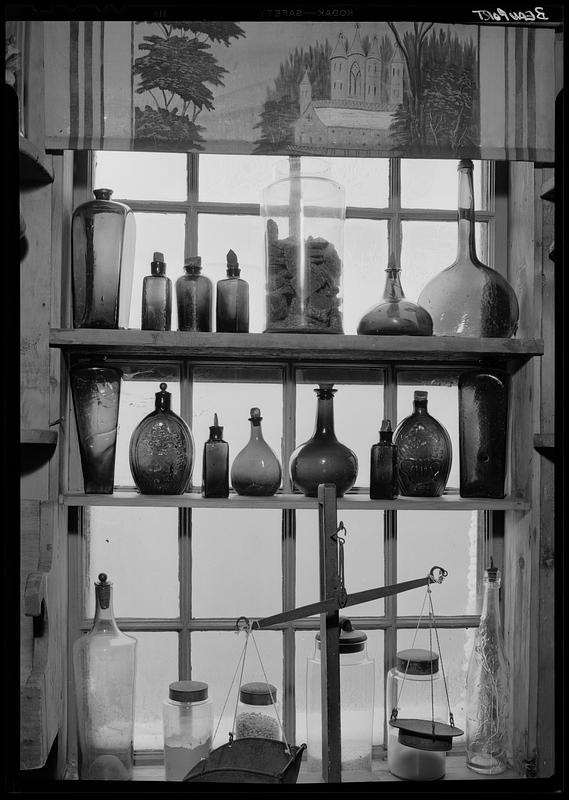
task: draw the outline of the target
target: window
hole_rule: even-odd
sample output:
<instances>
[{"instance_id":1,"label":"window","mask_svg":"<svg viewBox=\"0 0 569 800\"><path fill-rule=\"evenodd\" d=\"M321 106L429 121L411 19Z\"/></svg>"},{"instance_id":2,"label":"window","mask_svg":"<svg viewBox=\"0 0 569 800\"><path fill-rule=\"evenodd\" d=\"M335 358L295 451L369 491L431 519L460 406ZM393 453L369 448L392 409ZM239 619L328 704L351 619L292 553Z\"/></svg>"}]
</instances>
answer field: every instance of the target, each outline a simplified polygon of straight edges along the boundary
<instances>
[{"instance_id":1,"label":"window","mask_svg":"<svg viewBox=\"0 0 569 800\"><path fill-rule=\"evenodd\" d=\"M139 640L135 748L139 757L156 755L162 745L161 704L172 680L192 678L209 682L217 723L239 656L242 641L232 631L237 616L263 617L281 611L283 593L295 606L319 600L317 511L264 509L246 510L97 506L83 509L70 540L70 557L77 573L69 602L71 638L89 629L94 607L93 582L105 570L115 583L115 611L121 628ZM428 387L430 411L450 432L454 453L458 453L457 368L434 371L416 368L299 365L288 372L278 365L193 365L181 359L173 362L120 364L124 370L115 479L117 487L133 488L128 462L128 443L134 426L152 409L158 383L165 379L173 396L173 409L191 421L196 447L193 485L200 489L202 446L217 411L233 459L247 442L249 408L262 408L264 437L279 456L288 434L284 420L296 419L296 444L312 436L315 412L314 386L322 379L336 384L335 415L337 437L356 452L360 466L356 493L369 485L369 451L385 413L399 420L411 413L413 390ZM100 152L94 155L93 185L106 185L135 211L137 225L136 270L129 326L140 328L141 285L155 250L164 251L168 275L175 283L187 256L201 254L204 272L213 282L225 276L225 254L232 247L250 285L252 333L264 328L263 230L259 213L260 189L272 180L276 157ZM456 163L452 161L331 158L331 176L345 185L347 208L344 253L344 329L354 335L361 315L381 297L389 252L401 252L402 282L406 297L415 301L426 282L454 259L456 246ZM346 587L351 592L421 576L438 563L450 572L442 588L432 590L456 725L465 729L461 681L465 656L480 609L481 572L490 552L500 563L500 513L468 511L420 512L409 512L348 510L340 515L346 527ZM368 634L368 652L376 661L374 745L381 747L385 741L384 679L397 650L412 645L424 596L418 590L349 609L353 624ZM305 667L313 650L317 616L287 631L269 630L255 634L265 669L279 692L289 739L305 741ZM494 206L494 164L485 162L476 165L477 240L481 259L491 264L501 228ZM235 700L231 695L215 744L226 741ZM458 486L458 461L455 457L448 490ZM248 663L257 679L254 653ZM175 302L171 329L177 329Z\"/></svg>"}]
</instances>

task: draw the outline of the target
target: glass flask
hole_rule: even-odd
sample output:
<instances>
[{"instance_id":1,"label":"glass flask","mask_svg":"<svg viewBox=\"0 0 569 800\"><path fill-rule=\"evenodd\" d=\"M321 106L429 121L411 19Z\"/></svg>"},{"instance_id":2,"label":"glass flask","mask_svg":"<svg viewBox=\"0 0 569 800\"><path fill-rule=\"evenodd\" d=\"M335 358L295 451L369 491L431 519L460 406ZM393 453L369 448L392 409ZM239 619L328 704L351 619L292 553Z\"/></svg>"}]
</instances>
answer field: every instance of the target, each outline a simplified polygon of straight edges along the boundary
<instances>
[{"instance_id":1,"label":"glass flask","mask_svg":"<svg viewBox=\"0 0 569 800\"><path fill-rule=\"evenodd\" d=\"M136 485L142 494L181 494L188 490L191 481L194 453L194 443L191 431L187 423L171 410L171 393L166 391L167 383L160 383L160 391L155 394L155 410L146 416L136 427L131 437L129 447L129 460L131 472Z\"/></svg>"},{"instance_id":2,"label":"glass flask","mask_svg":"<svg viewBox=\"0 0 569 800\"><path fill-rule=\"evenodd\" d=\"M390 420L383 420L380 432L380 441L371 447L370 462L370 499L393 499L397 497L398 491L397 447L392 441L392 429Z\"/></svg>"},{"instance_id":3,"label":"glass flask","mask_svg":"<svg viewBox=\"0 0 569 800\"><path fill-rule=\"evenodd\" d=\"M169 685L168 699L163 702L162 710L163 726L165 777L167 781L182 781L194 766L211 751L213 732L213 709L212 702L208 695L208 684L200 681L176 681Z\"/></svg>"},{"instance_id":4,"label":"glass flask","mask_svg":"<svg viewBox=\"0 0 569 800\"><path fill-rule=\"evenodd\" d=\"M175 286L176 290L178 317L178 330L183 331L193 331L212 332L212 307L213 297L211 280L206 276L201 274L201 257L197 256L188 259L184 267L185 273L177 279Z\"/></svg>"},{"instance_id":5,"label":"glass flask","mask_svg":"<svg viewBox=\"0 0 569 800\"><path fill-rule=\"evenodd\" d=\"M470 371L461 374L458 381L459 411L460 497L478 497L501 498L505 497L506 452L507 444L509 377L505 372L498 370L490 371Z\"/></svg>"},{"instance_id":6,"label":"glass flask","mask_svg":"<svg viewBox=\"0 0 569 800\"><path fill-rule=\"evenodd\" d=\"M318 485L322 483L335 483L337 496L342 497L355 483L358 470L358 461L354 452L346 446L339 442L335 435L334 428L333 399L336 392L332 384L325 383L314 390L317 396L317 405L315 431L312 438L295 449L289 461L289 468L291 479L296 487L309 497L316 497L318 493Z\"/></svg>"},{"instance_id":7,"label":"glass flask","mask_svg":"<svg viewBox=\"0 0 569 800\"><path fill-rule=\"evenodd\" d=\"M422 307L406 299L402 289L400 277L401 269L393 264L389 264L385 271L387 275L382 301L373 307L363 316L358 325L357 334L364 335L416 335L431 336L433 331L433 324L429 313Z\"/></svg>"},{"instance_id":8,"label":"glass flask","mask_svg":"<svg viewBox=\"0 0 569 800\"><path fill-rule=\"evenodd\" d=\"M367 654L367 634L354 629L349 619L340 616L339 640L340 684L341 770L372 770L372 745L375 678L375 662ZM310 771L322 769L321 665L320 634L316 633L314 654L307 659L307 767Z\"/></svg>"},{"instance_id":9,"label":"glass flask","mask_svg":"<svg viewBox=\"0 0 569 800\"><path fill-rule=\"evenodd\" d=\"M473 179L473 161L463 158L458 165L458 248L456 261L437 275L425 285L417 301L431 314L434 335L507 338L514 335L517 329L519 314L518 302L514 291L505 278L497 271L481 262L477 257L475 241L475 217Z\"/></svg>"},{"instance_id":10,"label":"glass flask","mask_svg":"<svg viewBox=\"0 0 569 800\"><path fill-rule=\"evenodd\" d=\"M476 772L484 774L499 774L507 768L507 727L509 692L508 663L505 654L500 618L499 593L501 582L501 571L494 567L491 559L491 566L485 570L483 582L484 588L483 606L480 621L468 666L466 685L466 738L467 766Z\"/></svg>"},{"instance_id":11,"label":"glass flask","mask_svg":"<svg viewBox=\"0 0 569 800\"><path fill-rule=\"evenodd\" d=\"M445 723L446 719L441 715L446 711L447 705L444 685L439 672L439 656L431 650L416 648L397 652L397 664L388 671L386 687L386 710L391 715L395 709L398 718L432 720ZM399 729L388 724L387 754L389 771L398 777L409 780L435 780L445 776L446 752L417 749L399 742Z\"/></svg>"},{"instance_id":12,"label":"glass flask","mask_svg":"<svg viewBox=\"0 0 569 800\"><path fill-rule=\"evenodd\" d=\"M282 737L281 721L282 721L280 702L278 700L276 687L271 684L260 682L250 682L240 687L236 718L235 738L261 738L281 741Z\"/></svg>"},{"instance_id":13,"label":"glass flask","mask_svg":"<svg viewBox=\"0 0 569 800\"><path fill-rule=\"evenodd\" d=\"M394 442L398 449L398 477L400 494L404 496L439 496L443 493L449 476L452 458L452 447L449 435L443 425L428 413L427 408L428 391L414 391L414 412L399 423L394 436Z\"/></svg>"},{"instance_id":14,"label":"glass flask","mask_svg":"<svg viewBox=\"0 0 569 800\"><path fill-rule=\"evenodd\" d=\"M231 469L231 483L236 492L241 495L256 496L273 496L280 486L282 473L280 464L274 452L266 442L263 436L261 424L262 418L260 408L250 408L250 441L238 454L233 462Z\"/></svg>"},{"instance_id":15,"label":"glass flask","mask_svg":"<svg viewBox=\"0 0 569 800\"><path fill-rule=\"evenodd\" d=\"M128 327L134 271L134 256L136 229L134 213L126 204L110 200L113 190L104 188L94 190L95 199L82 204L74 210L72 220L72 272L73 328L104 328L115 329Z\"/></svg>"},{"instance_id":16,"label":"glass flask","mask_svg":"<svg viewBox=\"0 0 569 800\"><path fill-rule=\"evenodd\" d=\"M78 764L79 778L83 780L132 780L133 760L134 698L137 640L120 631L114 617L112 599L112 586L105 573L101 573L95 585L95 615L93 625L89 633L76 640L73 646L73 664L77 712L78 748Z\"/></svg>"},{"instance_id":17,"label":"glass flask","mask_svg":"<svg viewBox=\"0 0 569 800\"><path fill-rule=\"evenodd\" d=\"M266 308L266 332L299 332L342 333L343 246L345 211L345 198L343 186L327 177L329 166L327 161L317 158L302 158L292 157L281 162L277 168L277 179L263 190L261 209L265 232Z\"/></svg>"},{"instance_id":18,"label":"glass flask","mask_svg":"<svg viewBox=\"0 0 569 800\"><path fill-rule=\"evenodd\" d=\"M122 373L120 369L106 365L93 363L87 364L79 363L70 369L70 381L76 420L85 493L108 494L113 493L116 443L121 381Z\"/></svg>"},{"instance_id":19,"label":"glass flask","mask_svg":"<svg viewBox=\"0 0 569 800\"><path fill-rule=\"evenodd\" d=\"M144 277L143 281L141 326L141 330L171 330L172 284L170 278L165 275L166 267L163 254L155 251L151 265L151 274Z\"/></svg>"},{"instance_id":20,"label":"glass flask","mask_svg":"<svg viewBox=\"0 0 569 800\"><path fill-rule=\"evenodd\" d=\"M242 332L247 333L249 329L249 284L240 277L240 269L236 254L230 249L227 254L227 277L217 282L216 291L216 332Z\"/></svg>"},{"instance_id":21,"label":"glass flask","mask_svg":"<svg viewBox=\"0 0 569 800\"><path fill-rule=\"evenodd\" d=\"M229 494L229 447L227 442L223 440L223 427L219 426L217 413L214 413L214 425L210 427L209 439L204 443L203 454L202 485L202 495L207 498L226 498Z\"/></svg>"}]
</instances>

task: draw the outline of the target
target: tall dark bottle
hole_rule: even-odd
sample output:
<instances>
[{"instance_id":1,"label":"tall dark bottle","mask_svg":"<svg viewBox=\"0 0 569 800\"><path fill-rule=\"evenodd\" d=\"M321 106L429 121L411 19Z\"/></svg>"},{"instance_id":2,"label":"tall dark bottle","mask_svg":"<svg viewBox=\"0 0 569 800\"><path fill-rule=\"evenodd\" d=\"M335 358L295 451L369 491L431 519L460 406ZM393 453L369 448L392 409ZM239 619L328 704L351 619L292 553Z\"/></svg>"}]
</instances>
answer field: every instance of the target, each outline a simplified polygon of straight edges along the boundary
<instances>
[{"instance_id":1,"label":"tall dark bottle","mask_svg":"<svg viewBox=\"0 0 569 800\"><path fill-rule=\"evenodd\" d=\"M201 257L197 256L188 259L184 267L185 273L176 280L176 292L178 316L178 329L182 331L193 331L212 332L212 281L206 276L201 274Z\"/></svg>"},{"instance_id":2,"label":"tall dark bottle","mask_svg":"<svg viewBox=\"0 0 569 800\"><path fill-rule=\"evenodd\" d=\"M214 413L214 425L210 427L209 439L204 443L203 456L202 485L202 495L207 498L226 498L229 494L229 444L223 440L223 427L218 425L218 414Z\"/></svg>"},{"instance_id":3,"label":"tall dark bottle","mask_svg":"<svg viewBox=\"0 0 569 800\"><path fill-rule=\"evenodd\" d=\"M159 252L154 252L153 259L151 263L151 274L143 278L142 301L141 330L170 331L171 325L172 284L170 278L165 275L166 267L163 254Z\"/></svg>"},{"instance_id":4,"label":"tall dark bottle","mask_svg":"<svg viewBox=\"0 0 569 800\"><path fill-rule=\"evenodd\" d=\"M227 277L217 282L216 293L216 332L242 332L247 333L249 329L249 284L241 278L239 264L235 252L230 249L227 254Z\"/></svg>"},{"instance_id":5,"label":"tall dark bottle","mask_svg":"<svg viewBox=\"0 0 569 800\"><path fill-rule=\"evenodd\" d=\"M380 441L376 444L372 445L370 457L370 499L394 499L398 494L397 446L392 442L392 428L390 419L383 419L380 434Z\"/></svg>"}]
</instances>

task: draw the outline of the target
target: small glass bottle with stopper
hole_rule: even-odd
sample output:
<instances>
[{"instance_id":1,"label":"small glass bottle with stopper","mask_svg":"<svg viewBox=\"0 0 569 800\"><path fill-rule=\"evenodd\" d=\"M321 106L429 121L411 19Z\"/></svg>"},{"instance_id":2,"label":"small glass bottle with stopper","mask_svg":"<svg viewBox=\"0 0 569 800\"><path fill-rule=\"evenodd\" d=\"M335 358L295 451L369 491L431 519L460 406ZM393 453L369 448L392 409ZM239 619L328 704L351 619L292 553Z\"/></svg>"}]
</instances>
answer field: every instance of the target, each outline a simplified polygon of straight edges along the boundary
<instances>
[{"instance_id":1,"label":"small glass bottle with stopper","mask_svg":"<svg viewBox=\"0 0 569 800\"><path fill-rule=\"evenodd\" d=\"M176 280L176 290L178 317L178 330L183 331L191 331L212 332L212 281L206 276L201 274L202 267L200 255L188 259L184 267L185 273Z\"/></svg>"},{"instance_id":2,"label":"small glass bottle with stopper","mask_svg":"<svg viewBox=\"0 0 569 800\"><path fill-rule=\"evenodd\" d=\"M392 428L390 419L383 419L380 434L380 441L372 446L370 457L370 499L395 499L398 495L397 447L392 441Z\"/></svg>"},{"instance_id":3,"label":"small glass bottle with stopper","mask_svg":"<svg viewBox=\"0 0 569 800\"><path fill-rule=\"evenodd\" d=\"M160 252L154 252L151 264L151 274L143 278L141 330L171 330L171 312L172 286L170 278L166 276L166 264L164 260L164 255Z\"/></svg>"},{"instance_id":4,"label":"small glass bottle with stopper","mask_svg":"<svg viewBox=\"0 0 569 800\"><path fill-rule=\"evenodd\" d=\"M273 496L280 486L282 474L281 466L274 452L264 439L261 426L262 416L259 408L251 408L249 420L251 424L250 439L247 445L238 453L231 467L231 483L236 492L241 495L254 496Z\"/></svg>"},{"instance_id":5,"label":"small glass bottle with stopper","mask_svg":"<svg viewBox=\"0 0 569 800\"><path fill-rule=\"evenodd\" d=\"M202 495L207 498L226 498L229 494L229 447L227 442L223 440L223 427L218 425L218 416L215 412L213 426L211 426L209 439L204 443L203 456L202 487Z\"/></svg>"},{"instance_id":6,"label":"small glass bottle with stopper","mask_svg":"<svg viewBox=\"0 0 569 800\"><path fill-rule=\"evenodd\" d=\"M230 249L227 254L227 277L217 282L216 307L216 332L232 332L247 333L249 329L249 284L241 278L239 264L235 252Z\"/></svg>"}]
</instances>

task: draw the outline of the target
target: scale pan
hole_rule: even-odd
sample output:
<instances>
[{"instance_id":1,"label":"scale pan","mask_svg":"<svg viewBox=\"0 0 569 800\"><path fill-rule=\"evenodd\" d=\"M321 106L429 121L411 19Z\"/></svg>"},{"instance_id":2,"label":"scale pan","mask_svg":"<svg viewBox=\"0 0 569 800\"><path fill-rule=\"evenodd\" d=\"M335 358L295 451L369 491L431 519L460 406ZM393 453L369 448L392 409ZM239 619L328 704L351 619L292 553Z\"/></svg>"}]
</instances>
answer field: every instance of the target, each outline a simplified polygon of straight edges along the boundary
<instances>
[{"instance_id":1,"label":"scale pan","mask_svg":"<svg viewBox=\"0 0 569 800\"><path fill-rule=\"evenodd\" d=\"M398 742L414 749L433 751L448 751L452 749L452 737L461 735L463 731L456 727L444 723L421 719L396 719L388 721L390 725L399 729Z\"/></svg>"}]
</instances>

